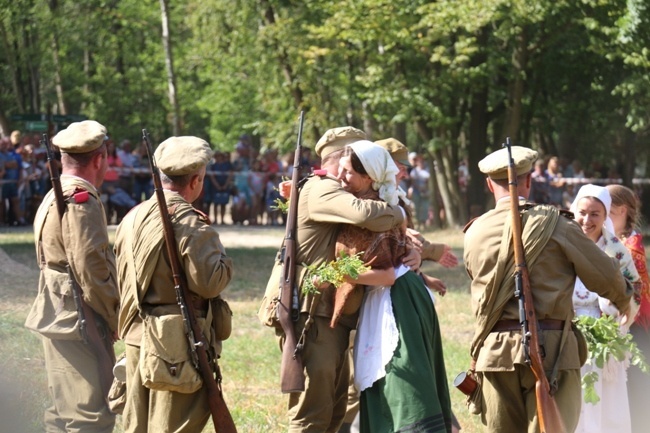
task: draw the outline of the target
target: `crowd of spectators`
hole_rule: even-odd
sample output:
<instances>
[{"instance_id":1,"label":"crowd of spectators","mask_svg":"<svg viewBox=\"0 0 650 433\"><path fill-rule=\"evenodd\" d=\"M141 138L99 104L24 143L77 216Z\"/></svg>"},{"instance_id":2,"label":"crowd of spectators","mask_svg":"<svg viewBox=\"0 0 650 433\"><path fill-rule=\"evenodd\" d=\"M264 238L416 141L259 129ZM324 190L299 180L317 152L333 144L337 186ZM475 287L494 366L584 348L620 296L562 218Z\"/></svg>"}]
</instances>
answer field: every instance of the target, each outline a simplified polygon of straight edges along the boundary
<instances>
[{"instance_id":1,"label":"crowd of spectators","mask_svg":"<svg viewBox=\"0 0 650 433\"><path fill-rule=\"evenodd\" d=\"M207 170L203 192L194 205L208 215L215 224L270 225L283 225L285 216L277 207L277 201L282 200L277 189L280 182L291 177L294 152L281 156L275 148L258 152L247 135L242 135L233 153L216 150ZM23 134L15 130L11 135L0 140L0 226L31 224L41 200L50 187L49 173L45 149L40 145L40 134ZM135 144L125 138L117 145L111 138L107 142L108 154L108 167L101 192L109 223L117 224L132 207L151 196L153 188L145 144ZM617 173L595 162L585 171L578 159L568 164L554 155L536 162L532 176L531 201L566 208L570 206L581 183L593 182L593 178L618 178ZM425 158L413 151L409 156L411 166L409 176L401 185L412 203L416 227L421 230L432 224L433 214L430 191L431 172ZM312 157L311 149L304 147L301 159L302 172L306 174L319 167L318 161ZM469 175L464 161L458 169L460 190L465 192Z\"/></svg>"},{"instance_id":2,"label":"crowd of spectators","mask_svg":"<svg viewBox=\"0 0 650 433\"><path fill-rule=\"evenodd\" d=\"M606 184L619 182L620 175L615 168L606 169L600 162L593 162L588 171L584 169L580 160L576 159L569 163L555 156L551 156L547 158L540 159L535 163L531 179L532 183L531 187L530 200L537 203L546 204L551 204L559 208L569 209L581 185L589 183Z\"/></svg>"},{"instance_id":3,"label":"crowd of spectators","mask_svg":"<svg viewBox=\"0 0 650 433\"><path fill-rule=\"evenodd\" d=\"M203 194L193 205L207 214L215 224L270 225L283 225L285 216L277 207L277 200L282 200L276 187L285 178L290 178L293 165L293 152L281 158L274 148L259 153L252 145L247 135L241 137L233 153L216 150L206 173ZM31 224L42 198L51 187L46 149L40 144L40 134L23 134L15 130L11 135L0 139L0 226L10 225L19 226ZM110 137L107 141L107 171L100 191L109 223L117 224L132 207L153 195L153 187L145 145L141 143L134 145L130 140L123 140L117 145ZM302 171L306 175L319 166L318 162L312 158L310 149L305 148L301 161Z\"/></svg>"}]
</instances>

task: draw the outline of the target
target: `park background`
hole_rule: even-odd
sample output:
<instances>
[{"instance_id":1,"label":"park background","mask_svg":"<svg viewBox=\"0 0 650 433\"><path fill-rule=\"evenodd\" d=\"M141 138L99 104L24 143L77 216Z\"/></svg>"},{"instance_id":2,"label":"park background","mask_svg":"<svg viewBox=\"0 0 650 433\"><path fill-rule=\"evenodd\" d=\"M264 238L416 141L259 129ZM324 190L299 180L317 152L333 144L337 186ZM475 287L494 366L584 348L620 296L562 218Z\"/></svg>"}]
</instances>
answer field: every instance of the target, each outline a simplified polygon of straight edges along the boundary
<instances>
[{"instance_id":1,"label":"park background","mask_svg":"<svg viewBox=\"0 0 650 433\"><path fill-rule=\"evenodd\" d=\"M123 139L139 142L142 128L147 128L157 143L172 135L195 135L207 139L215 150L232 152L241 134L251 135L255 149L290 152L296 141L298 112L305 111L304 145L310 147L330 127L350 125L364 129L372 140L394 136L425 158L432 171L432 204L445 209L444 214L433 211L435 231L425 233L429 240L448 243L462 257L462 224L491 205L476 163L510 136L514 144L533 147L545 158L557 156L564 161L580 160L584 168L607 167L606 176L635 188L642 197L646 221L650 215L649 161L650 97L650 7L645 0L255 0L0 0L0 137L16 130L54 133L78 118L92 118L107 126L116 143ZM223 363L226 398L241 432L284 431L286 398L278 392L279 353L271 330L260 326L255 315L283 229L219 226L237 271L227 295L234 310L234 334L224 345ZM41 432L42 411L48 403L42 354L39 338L22 327L24 319L36 293L38 277L31 231L23 228L0 228L0 367L0 432ZM467 367L472 326L467 279L462 266L449 271L431 263L429 271L445 280L451 292L438 301L449 379ZM477 419L468 415L459 392L451 388L454 407L467 433L483 431ZM466 190L458 184L458 169L464 160L470 174Z\"/></svg>"}]
</instances>

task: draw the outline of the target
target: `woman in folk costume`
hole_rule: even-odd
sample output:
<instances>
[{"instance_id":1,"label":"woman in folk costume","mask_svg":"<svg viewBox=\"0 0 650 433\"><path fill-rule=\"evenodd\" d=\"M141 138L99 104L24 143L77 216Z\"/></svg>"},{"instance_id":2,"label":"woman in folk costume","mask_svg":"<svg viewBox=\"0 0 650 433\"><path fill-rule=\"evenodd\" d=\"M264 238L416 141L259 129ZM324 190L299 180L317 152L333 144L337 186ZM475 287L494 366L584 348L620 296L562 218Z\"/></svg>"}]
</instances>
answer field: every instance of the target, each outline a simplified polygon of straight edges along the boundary
<instances>
[{"instance_id":1,"label":"woman in folk costume","mask_svg":"<svg viewBox=\"0 0 650 433\"><path fill-rule=\"evenodd\" d=\"M576 433L591 433L608 432L627 433L631 432L630 417L627 390L627 362L614 360L611 356L602 370L593 363L582 366L582 375L595 370L598 374L598 380L594 385L600 400L597 404L583 403ZM608 215L611 207L611 197L606 187L588 184L581 187L571 207L577 221L585 234L610 256L618 260L621 274L639 290L640 279L630 254L623 244L616 236L612 222ZM608 301L587 289L578 277L574 289L573 302L576 316L584 315L599 317L604 314L618 317L620 312ZM630 323L621 324L620 332L627 333ZM634 302L631 308L635 308Z\"/></svg>"},{"instance_id":2,"label":"woman in folk costume","mask_svg":"<svg viewBox=\"0 0 650 433\"><path fill-rule=\"evenodd\" d=\"M635 295L639 308L634 322L630 327L630 332L633 336L635 342L646 358L650 360L650 280L647 269L646 254L641 233L636 230L640 227L640 202L637 195L631 189L621 185L608 185L607 187L612 199L612 203L609 215L613 223L615 233L631 253L635 266L641 278L642 286L640 291ZM636 366L631 366L628 372L628 394L630 405L630 412L632 423L632 432L646 432L650 423L650 414L647 403L650 397L650 375L644 373Z\"/></svg>"},{"instance_id":3,"label":"woman in folk costume","mask_svg":"<svg viewBox=\"0 0 650 433\"><path fill-rule=\"evenodd\" d=\"M431 292L416 273L399 263L397 255L403 255L408 241L403 230L394 230L387 235L383 234L381 251L390 251L394 265L390 265L391 277L384 286L367 286L361 312L354 354L355 383L361 391L361 432L388 433L404 431L437 432L451 432L452 413L442 350L440 330ZM396 205L398 198L396 180L398 169L385 149L369 141L360 141L350 144L341 162L339 177L344 188L358 197L383 200ZM339 248L358 248L354 237L342 232L338 239ZM369 263L375 270L376 260ZM383 260L378 253L378 262Z\"/></svg>"}]
</instances>

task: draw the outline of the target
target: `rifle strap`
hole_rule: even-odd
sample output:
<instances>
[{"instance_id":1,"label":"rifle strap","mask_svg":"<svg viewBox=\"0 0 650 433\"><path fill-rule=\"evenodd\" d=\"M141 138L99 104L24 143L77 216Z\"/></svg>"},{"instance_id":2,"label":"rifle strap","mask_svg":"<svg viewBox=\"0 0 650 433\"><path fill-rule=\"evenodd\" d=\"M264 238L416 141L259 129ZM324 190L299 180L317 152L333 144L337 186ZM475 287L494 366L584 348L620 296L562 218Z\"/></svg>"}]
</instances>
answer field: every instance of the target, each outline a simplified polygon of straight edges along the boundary
<instances>
[{"instance_id":1,"label":"rifle strap","mask_svg":"<svg viewBox=\"0 0 650 433\"><path fill-rule=\"evenodd\" d=\"M567 318L564 322L564 328L563 328L557 357L554 363L553 368L551 374L549 378L550 391L550 395L553 396L557 391L559 387L558 380L558 375L559 365L561 357L562 352L568 337L568 333L571 332L571 324L572 322L571 317L567 317Z\"/></svg>"},{"instance_id":2,"label":"rifle strap","mask_svg":"<svg viewBox=\"0 0 650 433\"><path fill-rule=\"evenodd\" d=\"M137 277L133 237L135 229L135 225L139 211L141 211L142 206L138 206L123 218L123 227L126 231L125 240L125 249L124 253L128 262L129 271L127 277L130 281L127 286L132 290L122 290L121 310L126 312L127 316L123 319L124 323L119 324L122 331L130 328L133 321L138 314L142 315L141 302L145 292L140 289ZM124 334L120 337L124 338Z\"/></svg>"},{"instance_id":3,"label":"rifle strap","mask_svg":"<svg viewBox=\"0 0 650 433\"><path fill-rule=\"evenodd\" d=\"M314 295L313 294L311 301L307 319L304 325L299 338L296 345L296 353L300 353L304 348L305 343L306 345L306 337L314 321L316 307L320 301L321 295L322 297L322 292L320 292Z\"/></svg>"}]
</instances>

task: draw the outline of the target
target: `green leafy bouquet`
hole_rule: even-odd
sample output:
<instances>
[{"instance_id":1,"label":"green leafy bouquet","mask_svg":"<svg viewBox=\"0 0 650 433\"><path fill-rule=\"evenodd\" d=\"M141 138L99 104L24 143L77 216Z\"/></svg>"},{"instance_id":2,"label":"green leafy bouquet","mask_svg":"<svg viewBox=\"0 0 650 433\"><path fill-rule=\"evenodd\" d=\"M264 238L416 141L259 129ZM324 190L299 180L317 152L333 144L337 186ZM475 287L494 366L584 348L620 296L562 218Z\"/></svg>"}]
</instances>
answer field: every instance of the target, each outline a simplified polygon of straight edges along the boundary
<instances>
[{"instance_id":1,"label":"green leafy bouquet","mask_svg":"<svg viewBox=\"0 0 650 433\"><path fill-rule=\"evenodd\" d=\"M323 263L319 266L313 265L306 265L307 271L302 287L303 294L315 294L320 293L314 282L319 285L323 283L328 282L338 288L343 282L346 276L355 279L362 273L370 269L360 258L363 252L352 255L343 252L334 260Z\"/></svg>"},{"instance_id":2,"label":"green leafy bouquet","mask_svg":"<svg viewBox=\"0 0 650 433\"><path fill-rule=\"evenodd\" d=\"M650 372L650 368L646 362L645 358L635 343L631 334L621 335L617 321L611 316L604 315L599 318L588 316L579 316L575 319L575 323L586 339L590 357L587 361L588 364L593 364L602 369L611 356L618 361L623 361L629 356L630 364L637 366L645 373ZM599 377L595 370L582 376L582 387L584 391L584 402L594 404L601 400L594 387Z\"/></svg>"},{"instance_id":3,"label":"green leafy bouquet","mask_svg":"<svg viewBox=\"0 0 650 433\"><path fill-rule=\"evenodd\" d=\"M275 199L272 205L270 206L272 210L277 210L284 214L288 214L289 206L289 202L290 198L285 200L285 199L281 197ZM291 180L287 176L283 176L281 180L284 182ZM279 186L274 187L274 191L280 191Z\"/></svg>"}]
</instances>

